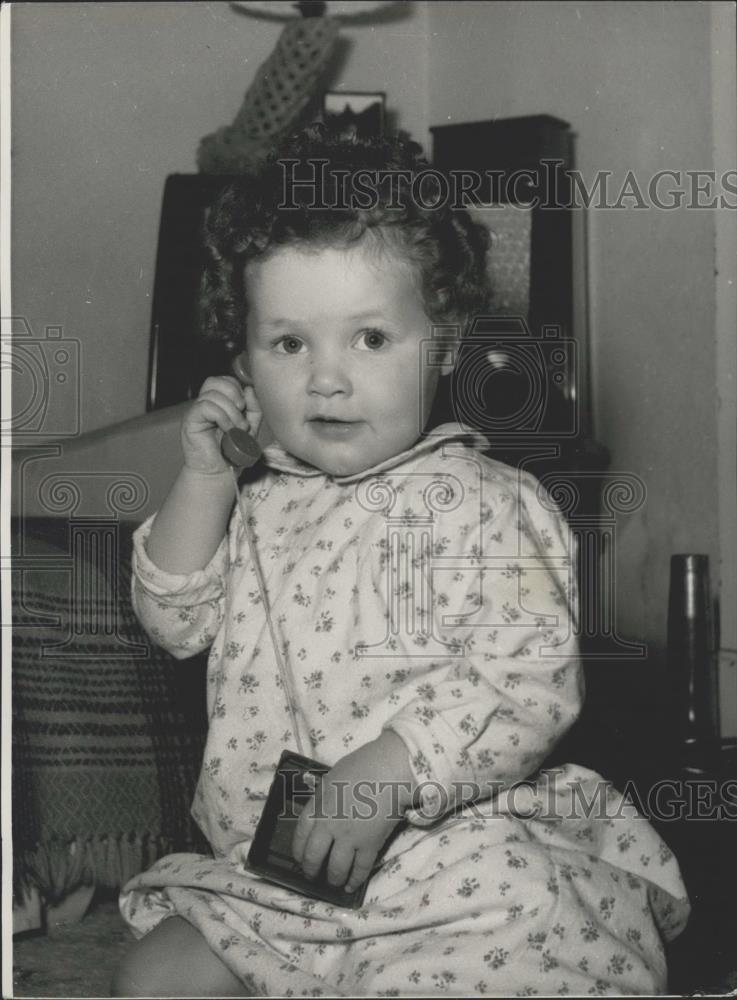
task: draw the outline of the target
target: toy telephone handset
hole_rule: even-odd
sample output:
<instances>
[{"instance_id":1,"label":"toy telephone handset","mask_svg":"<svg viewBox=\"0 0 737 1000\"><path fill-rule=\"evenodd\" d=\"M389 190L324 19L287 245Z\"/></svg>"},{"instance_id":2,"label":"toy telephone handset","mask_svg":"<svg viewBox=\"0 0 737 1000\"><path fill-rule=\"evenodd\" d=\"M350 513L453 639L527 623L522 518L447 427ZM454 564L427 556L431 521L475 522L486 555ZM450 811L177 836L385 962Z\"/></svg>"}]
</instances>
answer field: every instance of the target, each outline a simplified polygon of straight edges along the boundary
<instances>
[{"instance_id":1,"label":"toy telephone handset","mask_svg":"<svg viewBox=\"0 0 737 1000\"><path fill-rule=\"evenodd\" d=\"M250 468L261 458L261 449L254 437L246 431L240 428L232 428L223 435L221 443L221 451L224 458L233 466L237 468ZM244 386L253 384L247 365L247 355L244 351L233 360L231 368L232 372Z\"/></svg>"}]
</instances>

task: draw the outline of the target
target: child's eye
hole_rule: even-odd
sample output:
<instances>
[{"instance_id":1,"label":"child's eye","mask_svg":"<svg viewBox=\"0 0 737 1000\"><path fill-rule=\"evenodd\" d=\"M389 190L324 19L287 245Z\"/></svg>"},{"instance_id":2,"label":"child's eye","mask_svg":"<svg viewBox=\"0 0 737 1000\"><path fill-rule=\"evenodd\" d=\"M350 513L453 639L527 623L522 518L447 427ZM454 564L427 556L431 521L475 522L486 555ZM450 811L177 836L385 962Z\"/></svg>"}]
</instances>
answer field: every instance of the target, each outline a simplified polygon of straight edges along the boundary
<instances>
[{"instance_id":1,"label":"child's eye","mask_svg":"<svg viewBox=\"0 0 737 1000\"><path fill-rule=\"evenodd\" d=\"M383 332L377 329L370 329L362 332L359 339L359 344L364 345L367 350L374 351L378 350L386 343L387 337Z\"/></svg>"},{"instance_id":2,"label":"child's eye","mask_svg":"<svg viewBox=\"0 0 737 1000\"><path fill-rule=\"evenodd\" d=\"M283 337L275 343L275 347L279 353L295 354L300 352L301 348L304 346L302 341L298 337L292 336Z\"/></svg>"}]
</instances>

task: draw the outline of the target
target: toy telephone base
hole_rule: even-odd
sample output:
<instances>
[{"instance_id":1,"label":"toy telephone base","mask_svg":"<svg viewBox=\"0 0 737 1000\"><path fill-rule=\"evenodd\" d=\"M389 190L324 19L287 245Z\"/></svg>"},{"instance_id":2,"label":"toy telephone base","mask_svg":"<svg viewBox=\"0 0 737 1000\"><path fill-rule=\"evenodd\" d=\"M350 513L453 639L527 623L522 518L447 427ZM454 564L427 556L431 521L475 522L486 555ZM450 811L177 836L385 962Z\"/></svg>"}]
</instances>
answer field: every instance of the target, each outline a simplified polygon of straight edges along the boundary
<instances>
[{"instance_id":1,"label":"toy telephone base","mask_svg":"<svg viewBox=\"0 0 737 1000\"><path fill-rule=\"evenodd\" d=\"M308 879L292 856L291 849L292 838L299 814L312 797L313 787L308 775L319 777L331 769L325 765L290 751L283 751L245 865L249 870L278 885L295 890L306 896L322 900L346 908L359 908L363 902L367 886L367 882L350 894L342 888L330 885L325 875L326 863L314 880Z\"/></svg>"}]
</instances>

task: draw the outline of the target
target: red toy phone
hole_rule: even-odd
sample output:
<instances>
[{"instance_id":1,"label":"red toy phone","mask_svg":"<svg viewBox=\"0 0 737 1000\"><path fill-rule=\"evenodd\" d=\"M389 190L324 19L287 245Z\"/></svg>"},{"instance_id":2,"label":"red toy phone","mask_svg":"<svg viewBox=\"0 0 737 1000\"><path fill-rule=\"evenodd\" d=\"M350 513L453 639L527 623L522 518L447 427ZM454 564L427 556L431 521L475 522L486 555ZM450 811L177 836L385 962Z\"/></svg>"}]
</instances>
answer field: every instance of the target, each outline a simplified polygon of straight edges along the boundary
<instances>
[{"instance_id":1,"label":"red toy phone","mask_svg":"<svg viewBox=\"0 0 737 1000\"><path fill-rule=\"evenodd\" d=\"M261 449L254 437L245 430L238 428L233 428L224 434L221 443L221 451L225 459L236 468L249 468L255 464L261 456ZM247 365L247 353L244 351L233 360L231 368L232 372L244 386L253 384Z\"/></svg>"}]
</instances>

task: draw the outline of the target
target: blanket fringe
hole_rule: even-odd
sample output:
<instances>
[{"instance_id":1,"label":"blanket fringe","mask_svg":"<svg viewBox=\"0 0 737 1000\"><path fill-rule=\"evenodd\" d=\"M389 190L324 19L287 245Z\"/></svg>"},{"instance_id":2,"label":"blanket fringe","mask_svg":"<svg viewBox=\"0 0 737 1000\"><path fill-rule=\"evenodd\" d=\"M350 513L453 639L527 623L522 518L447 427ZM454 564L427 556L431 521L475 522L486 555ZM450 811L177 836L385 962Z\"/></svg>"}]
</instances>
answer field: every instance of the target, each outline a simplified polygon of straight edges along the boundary
<instances>
[{"instance_id":1,"label":"blanket fringe","mask_svg":"<svg viewBox=\"0 0 737 1000\"><path fill-rule=\"evenodd\" d=\"M19 901L31 886L36 886L47 904L55 905L81 885L92 885L105 889L118 889L134 875L146 869L158 858L173 850L171 839L158 834L121 834L97 836L84 839L61 840L56 838L36 844L33 848L22 851L14 859L14 898Z\"/></svg>"}]
</instances>

